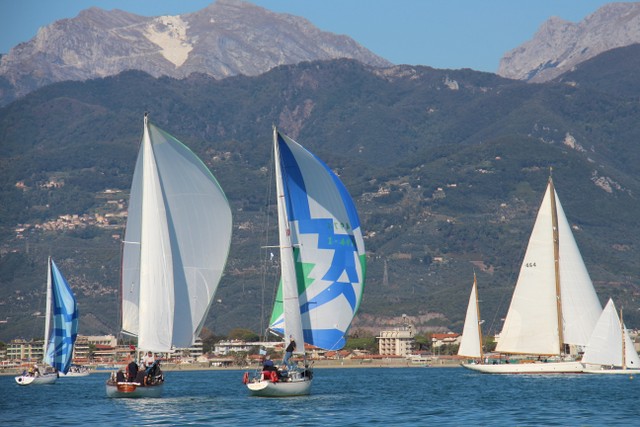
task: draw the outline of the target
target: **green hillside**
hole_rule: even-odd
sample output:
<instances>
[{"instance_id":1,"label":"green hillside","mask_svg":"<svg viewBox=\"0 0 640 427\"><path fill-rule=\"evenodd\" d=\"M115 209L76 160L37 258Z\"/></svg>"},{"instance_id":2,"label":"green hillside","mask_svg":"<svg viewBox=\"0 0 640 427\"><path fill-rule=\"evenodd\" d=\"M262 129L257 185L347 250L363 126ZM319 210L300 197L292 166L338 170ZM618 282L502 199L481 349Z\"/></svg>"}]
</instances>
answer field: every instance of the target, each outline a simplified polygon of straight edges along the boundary
<instances>
[{"instance_id":1,"label":"green hillside","mask_svg":"<svg viewBox=\"0 0 640 427\"><path fill-rule=\"evenodd\" d=\"M474 269L477 273L486 332L500 330L533 223L551 168L561 201L601 300L612 297L625 308L625 320L630 327L639 327L640 249L636 243L640 230L636 217L640 211L640 137L637 87L623 93L588 84L598 80L598 68L567 81L530 85L475 71L402 66L385 70L373 69L347 59L280 67L258 77L235 77L217 81L197 74L185 80L154 78L139 72L128 72L112 78L50 85L0 110L0 236L0 321L0 340L41 334L36 312L44 309L45 256L52 255L77 294L81 310L80 333L117 333L120 248L128 191L146 110L155 124L177 137L200 155L218 179L233 207L234 233L229 261L206 326L219 334L238 327L261 331L269 314L279 267L260 246L276 243L275 212L271 175L271 124L275 124L322 159L339 174L356 201L366 237L368 264L365 295L354 329L376 329L407 313L420 328L461 330ZM607 73L615 75L615 68L625 69L623 54L607 62Z\"/></svg>"}]
</instances>

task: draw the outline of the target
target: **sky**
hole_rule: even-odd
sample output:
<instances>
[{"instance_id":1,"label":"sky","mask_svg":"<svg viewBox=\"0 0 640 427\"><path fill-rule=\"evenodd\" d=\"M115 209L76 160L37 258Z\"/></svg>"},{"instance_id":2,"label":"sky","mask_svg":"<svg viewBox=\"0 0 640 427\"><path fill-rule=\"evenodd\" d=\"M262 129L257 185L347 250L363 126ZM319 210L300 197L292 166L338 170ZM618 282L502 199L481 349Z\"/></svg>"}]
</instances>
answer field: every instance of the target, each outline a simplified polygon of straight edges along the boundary
<instances>
[{"instance_id":1,"label":"sky","mask_svg":"<svg viewBox=\"0 0 640 427\"><path fill-rule=\"evenodd\" d=\"M542 23L554 15L575 24L609 2L599 0L293 0L247 0L252 3L272 11L304 17L321 30L349 36L369 50L395 64L425 65L445 69L469 68L480 71L496 72L502 55L533 37ZM75 17L82 10L94 6L107 10L118 9L145 16L175 15L194 12L211 4L214 0L0 0L0 52L6 53L13 47L34 37L39 28L60 19Z\"/></svg>"}]
</instances>

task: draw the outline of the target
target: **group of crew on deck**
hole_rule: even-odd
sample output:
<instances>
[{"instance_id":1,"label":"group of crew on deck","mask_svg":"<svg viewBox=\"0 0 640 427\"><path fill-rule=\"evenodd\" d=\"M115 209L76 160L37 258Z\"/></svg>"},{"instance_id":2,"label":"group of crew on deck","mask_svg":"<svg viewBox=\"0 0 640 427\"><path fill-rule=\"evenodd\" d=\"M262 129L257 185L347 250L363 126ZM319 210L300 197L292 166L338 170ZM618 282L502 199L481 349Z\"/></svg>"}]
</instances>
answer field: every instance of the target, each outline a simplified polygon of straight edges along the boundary
<instances>
[{"instance_id":1,"label":"group of crew on deck","mask_svg":"<svg viewBox=\"0 0 640 427\"><path fill-rule=\"evenodd\" d=\"M296 348L296 344L294 338L290 335L290 342L285 350L285 354L280 368L277 367L269 355L265 355L263 362L262 373L263 379L275 381L287 381L289 377L289 371L297 369L297 363L292 363L291 358ZM301 376L307 376L311 377L311 372L305 364L305 369L301 371Z\"/></svg>"},{"instance_id":2,"label":"group of crew on deck","mask_svg":"<svg viewBox=\"0 0 640 427\"><path fill-rule=\"evenodd\" d=\"M139 365L134 359L126 366L125 372L119 371L116 376L117 382L131 382L139 384L142 386L154 385L163 380L162 372L160 368L160 360L156 360L152 352L148 352L141 360Z\"/></svg>"},{"instance_id":3,"label":"group of crew on deck","mask_svg":"<svg viewBox=\"0 0 640 427\"><path fill-rule=\"evenodd\" d=\"M22 376L37 377L38 377L44 374L53 373L57 373L57 371L54 367L44 366L43 369L44 372L41 372L37 364L32 365L29 369L22 372Z\"/></svg>"}]
</instances>

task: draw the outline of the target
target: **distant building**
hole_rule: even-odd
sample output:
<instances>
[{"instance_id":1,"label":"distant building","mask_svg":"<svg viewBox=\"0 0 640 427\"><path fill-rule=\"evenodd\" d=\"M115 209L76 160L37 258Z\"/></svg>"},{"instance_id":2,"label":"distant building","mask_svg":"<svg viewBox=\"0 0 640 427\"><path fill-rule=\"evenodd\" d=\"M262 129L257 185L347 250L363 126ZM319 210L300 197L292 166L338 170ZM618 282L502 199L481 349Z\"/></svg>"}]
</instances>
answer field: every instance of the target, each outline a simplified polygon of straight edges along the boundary
<instances>
[{"instance_id":1,"label":"distant building","mask_svg":"<svg viewBox=\"0 0 640 427\"><path fill-rule=\"evenodd\" d=\"M271 348L272 349L278 346L282 346L282 342L247 342L243 340L225 340L217 342L214 348L214 353L217 355L227 355L230 353L249 352L255 349L258 349L263 347L267 349Z\"/></svg>"},{"instance_id":2,"label":"distant building","mask_svg":"<svg viewBox=\"0 0 640 427\"><path fill-rule=\"evenodd\" d=\"M6 351L6 358L10 360L35 361L41 361L44 356L43 350L44 344L44 340L33 340L27 341L23 339L14 339L7 344Z\"/></svg>"},{"instance_id":3,"label":"distant building","mask_svg":"<svg viewBox=\"0 0 640 427\"><path fill-rule=\"evenodd\" d=\"M411 325L406 324L403 326L393 330L381 331L380 336L376 337L379 345L379 355L385 355L406 356L412 352L415 344L414 332Z\"/></svg>"},{"instance_id":4,"label":"distant building","mask_svg":"<svg viewBox=\"0 0 640 427\"><path fill-rule=\"evenodd\" d=\"M431 338L432 342L432 348L436 348L440 347L444 345L460 345L461 335L456 333L434 333Z\"/></svg>"}]
</instances>

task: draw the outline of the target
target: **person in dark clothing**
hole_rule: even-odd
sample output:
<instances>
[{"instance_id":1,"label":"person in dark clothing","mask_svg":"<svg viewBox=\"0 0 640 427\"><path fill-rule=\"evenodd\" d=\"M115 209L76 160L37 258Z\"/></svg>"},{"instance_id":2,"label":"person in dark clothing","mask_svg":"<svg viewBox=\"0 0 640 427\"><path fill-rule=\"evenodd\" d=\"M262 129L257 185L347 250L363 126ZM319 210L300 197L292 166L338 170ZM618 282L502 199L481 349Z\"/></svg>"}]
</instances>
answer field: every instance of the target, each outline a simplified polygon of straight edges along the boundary
<instances>
[{"instance_id":1,"label":"person in dark clothing","mask_svg":"<svg viewBox=\"0 0 640 427\"><path fill-rule=\"evenodd\" d=\"M135 361L131 361L127 366L126 370L127 372L127 381L131 382L135 381L136 378L138 373L138 366Z\"/></svg>"},{"instance_id":2,"label":"person in dark clothing","mask_svg":"<svg viewBox=\"0 0 640 427\"><path fill-rule=\"evenodd\" d=\"M292 335L290 335L290 342L288 346L286 347L283 361L283 365L287 366L288 368L289 364L289 360L291 357L296 348L296 343Z\"/></svg>"},{"instance_id":3,"label":"person in dark clothing","mask_svg":"<svg viewBox=\"0 0 640 427\"><path fill-rule=\"evenodd\" d=\"M146 378L146 374L144 369L139 369L141 370L138 370L135 382L140 384L142 386L146 386L147 384Z\"/></svg>"},{"instance_id":4,"label":"person in dark clothing","mask_svg":"<svg viewBox=\"0 0 640 427\"><path fill-rule=\"evenodd\" d=\"M275 371L276 369L275 365L274 364L269 355L266 355L265 358L263 365L263 371Z\"/></svg>"}]
</instances>

